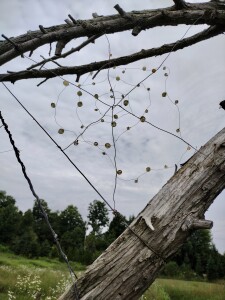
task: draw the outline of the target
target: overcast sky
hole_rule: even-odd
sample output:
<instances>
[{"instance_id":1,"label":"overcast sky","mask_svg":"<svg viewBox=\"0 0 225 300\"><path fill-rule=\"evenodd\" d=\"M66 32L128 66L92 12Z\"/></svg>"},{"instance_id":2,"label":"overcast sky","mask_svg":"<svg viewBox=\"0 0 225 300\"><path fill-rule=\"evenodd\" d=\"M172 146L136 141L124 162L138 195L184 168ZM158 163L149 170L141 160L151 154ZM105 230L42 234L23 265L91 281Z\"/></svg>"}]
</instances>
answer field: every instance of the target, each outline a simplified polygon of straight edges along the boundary
<instances>
[{"instance_id":1,"label":"overcast sky","mask_svg":"<svg viewBox=\"0 0 225 300\"><path fill-rule=\"evenodd\" d=\"M219 102L225 98L225 36L221 35L217 37L171 54L163 65L166 69L162 68L129 95L129 109L137 116L145 115L146 119L159 127L181 136L194 147L198 149L214 135L225 126L225 112L219 108ZM117 109L116 113L119 117L114 131L117 153L117 167L123 171L119 177L115 197L116 209L127 216L138 213L174 173L174 166L185 161L194 154L194 149L187 150L187 145L176 138L156 129ZM50 208L54 210L64 210L69 203L77 206L82 215L86 219L88 204L99 197L56 147L10 95L1 84L0 89L1 96L0 101L1 111L13 135L36 191L39 196L47 201ZM37 88L38 80L18 81L15 85L6 84L44 127L63 148L70 144L82 130L81 125L86 126L90 123L97 120L106 109L85 92L80 98L77 94L78 89L72 85L65 87L61 78L49 80ZM9 37L25 33L29 30L37 30L40 24L46 27L59 24L70 14L76 19L90 19L93 12L103 15L115 14L114 4L119 3L126 11L148 9L172 5L172 1L124 1L84 0L80 1L68 0L63 1L25 0L0 0L0 23L1 33ZM80 140L79 145L69 147L66 152L112 206L115 175L115 171L113 166L114 154L113 147L105 149L105 143L112 144L111 123L110 116L106 116L103 122L89 128ZM158 28L143 32L136 37L132 36L130 32L104 36L78 53L59 62L63 65L78 65L108 59L109 51L113 58L179 40L186 33L187 38L207 26L181 26L179 27ZM33 206L33 198L12 151L7 151L12 149L5 132L0 128L0 190L4 190L16 199L18 207L24 211ZM110 71L109 78L117 98L130 91L132 87L149 74L152 68L157 68L167 56L148 59ZM213 220L213 240L221 254L225 251L225 205L223 192L214 202L206 214L206 219ZM93 82L88 74L81 77L80 82L86 91L99 95L101 100L113 104L109 93L110 87L106 71L101 71ZM1 68L1 74L8 70L14 71L24 69L33 63L27 59L18 58ZM49 47L45 46L33 54L32 60L41 61L40 54L48 58ZM84 39L74 40L67 45L65 51L80 44ZM65 80L75 83L75 76L64 76ZM63 135L57 134L60 128L66 129ZM57 103L56 110L50 106L52 102ZM170 98L160 96L166 91ZM83 107L77 107L78 101L82 101ZM152 171L145 173L146 167L150 167ZM175 100L179 100L178 105L172 104ZM98 142L98 147L93 146L93 142ZM50 64L46 68L56 67ZM164 73L170 75L165 78ZM132 128L126 131L127 126ZM180 128L180 133L175 132Z\"/></svg>"}]
</instances>

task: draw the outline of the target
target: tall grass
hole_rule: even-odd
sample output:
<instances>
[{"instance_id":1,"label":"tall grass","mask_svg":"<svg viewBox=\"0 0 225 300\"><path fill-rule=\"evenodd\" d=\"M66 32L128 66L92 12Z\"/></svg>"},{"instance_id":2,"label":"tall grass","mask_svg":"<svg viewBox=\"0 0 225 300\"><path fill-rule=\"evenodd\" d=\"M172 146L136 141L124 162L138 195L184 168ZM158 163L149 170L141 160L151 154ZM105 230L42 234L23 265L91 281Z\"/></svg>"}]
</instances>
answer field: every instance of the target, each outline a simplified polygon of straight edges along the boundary
<instances>
[{"instance_id":1,"label":"tall grass","mask_svg":"<svg viewBox=\"0 0 225 300\"><path fill-rule=\"evenodd\" d=\"M68 270L65 264L57 260L47 259L28 259L8 253L0 253L0 299L3 300L56 300L64 292L67 286L71 284L71 281ZM192 281L188 281L171 279L157 279L141 298L140 300L225 300L225 282L221 281L218 283L212 283ZM83 271L85 267L78 263L72 263L75 270Z\"/></svg>"},{"instance_id":2,"label":"tall grass","mask_svg":"<svg viewBox=\"0 0 225 300\"><path fill-rule=\"evenodd\" d=\"M44 259L37 259L33 260L7 253L0 253L0 300L29 300L33 299L50 300L55 300L65 291L66 287L72 283L68 270L66 265L58 260ZM78 263L72 263L73 267L77 270L76 274L85 269L85 267Z\"/></svg>"},{"instance_id":3,"label":"tall grass","mask_svg":"<svg viewBox=\"0 0 225 300\"><path fill-rule=\"evenodd\" d=\"M224 282L218 283L201 282L191 281L187 281L171 279L157 279L156 281L143 296L143 300L225 300L225 286Z\"/></svg>"},{"instance_id":4,"label":"tall grass","mask_svg":"<svg viewBox=\"0 0 225 300\"><path fill-rule=\"evenodd\" d=\"M67 267L65 263L63 263L57 259L42 258L38 259L30 259L10 253L4 253L0 252L0 265L15 267L19 267L24 266L34 268L32 267L43 268L49 268L55 270L67 270ZM72 267L77 271L81 271L85 269L85 266L80 263L76 262L71 262Z\"/></svg>"},{"instance_id":5,"label":"tall grass","mask_svg":"<svg viewBox=\"0 0 225 300\"><path fill-rule=\"evenodd\" d=\"M170 296L166 292L161 284L160 285L157 279L145 293L141 298L140 300L171 300Z\"/></svg>"}]
</instances>

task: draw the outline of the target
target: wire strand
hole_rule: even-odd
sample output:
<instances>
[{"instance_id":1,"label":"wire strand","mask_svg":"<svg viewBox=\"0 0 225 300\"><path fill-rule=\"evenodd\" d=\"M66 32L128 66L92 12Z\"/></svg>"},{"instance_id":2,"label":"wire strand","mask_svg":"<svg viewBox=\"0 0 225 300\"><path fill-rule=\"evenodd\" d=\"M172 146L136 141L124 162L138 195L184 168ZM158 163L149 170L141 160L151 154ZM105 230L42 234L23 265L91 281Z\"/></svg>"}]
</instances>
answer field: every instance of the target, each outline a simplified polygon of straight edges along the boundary
<instances>
[{"instance_id":1,"label":"wire strand","mask_svg":"<svg viewBox=\"0 0 225 300\"><path fill-rule=\"evenodd\" d=\"M109 207L113 212L114 210L113 208L109 203L95 187L90 181L87 177L77 166L70 158L65 152L59 145L52 137L43 127L37 120L26 108L21 102L12 92L3 82L2 83L7 90L27 113L36 123L44 132L57 147L63 154L67 159L81 175L95 191L101 198Z\"/></svg>"}]
</instances>

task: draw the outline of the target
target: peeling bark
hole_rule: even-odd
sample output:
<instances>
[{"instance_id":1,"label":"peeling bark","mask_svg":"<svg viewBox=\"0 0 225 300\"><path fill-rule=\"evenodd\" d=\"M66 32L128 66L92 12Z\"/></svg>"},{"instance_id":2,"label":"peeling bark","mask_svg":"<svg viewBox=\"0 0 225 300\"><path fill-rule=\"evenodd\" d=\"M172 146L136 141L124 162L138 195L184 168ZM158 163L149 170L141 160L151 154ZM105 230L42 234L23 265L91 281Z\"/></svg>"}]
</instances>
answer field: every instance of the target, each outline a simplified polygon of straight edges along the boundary
<instances>
[{"instance_id":1,"label":"peeling bark","mask_svg":"<svg viewBox=\"0 0 225 300\"><path fill-rule=\"evenodd\" d=\"M120 300L124 299L137 300L155 279L158 273L164 265L167 260L180 248L187 238L194 230L202 228L209 228L213 225L211 221L204 220L204 214L213 201L225 187L225 149L224 145L225 137L225 127L194 155L163 187L159 192L148 204L121 236L91 265L81 278L77 279L77 285L80 295L80 300L89 300L94 299L103 300ZM72 286L68 291L60 297L60 300L71 300L75 299Z\"/></svg>"}]
</instances>

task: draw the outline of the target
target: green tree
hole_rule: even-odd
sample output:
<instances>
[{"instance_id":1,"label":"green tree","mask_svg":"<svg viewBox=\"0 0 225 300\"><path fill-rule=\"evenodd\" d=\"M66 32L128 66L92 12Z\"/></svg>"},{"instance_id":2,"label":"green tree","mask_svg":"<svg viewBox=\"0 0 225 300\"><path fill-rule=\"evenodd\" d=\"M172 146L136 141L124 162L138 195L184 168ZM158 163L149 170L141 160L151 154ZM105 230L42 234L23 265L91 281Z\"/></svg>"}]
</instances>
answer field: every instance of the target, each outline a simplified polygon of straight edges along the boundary
<instances>
[{"instance_id":1,"label":"green tree","mask_svg":"<svg viewBox=\"0 0 225 300\"><path fill-rule=\"evenodd\" d=\"M10 205L15 205L16 201L15 200L12 196L7 195L5 191L0 191L0 208L4 208L9 206Z\"/></svg>"},{"instance_id":2,"label":"green tree","mask_svg":"<svg viewBox=\"0 0 225 300\"><path fill-rule=\"evenodd\" d=\"M32 211L29 209L22 215L20 225L18 229L17 235L14 241L12 246L12 250L17 254L23 255L30 258L34 257L38 257L40 254L40 246L37 234L34 231L34 217Z\"/></svg>"},{"instance_id":3,"label":"green tree","mask_svg":"<svg viewBox=\"0 0 225 300\"><path fill-rule=\"evenodd\" d=\"M42 250L44 251L40 250L40 255L45 256L51 256L52 254L52 248L55 242L51 232L45 220L39 204L35 199L33 208L34 226L34 231L38 237L38 242L40 246L40 249L44 249ZM56 210L56 212L52 212L47 203L45 200L41 200L41 204L45 211L48 217L48 219L52 227L56 233L57 234L59 234L60 222L59 214ZM49 249L49 253L47 253L47 249Z\"/></svg>"},{"instance_id":4,"label":"green tree","mask_svg":"<svg viewBox=\"0 0 225 300\"><path fill-rule=\"evenodd\" d=\"M33 228L34 226L34 217L31 209L29 209L23 214L21 224L21 228L24 228L28 227Z\"/></svg>"},{"instance_id":5,"label":"green tree","mask_svg":"<svg viewBox=\"0 0 225 300\"><path fill-rule=\"evenodd\" d=\"M126 228L126 226L127 222L126 217L121 214L116 214L113 218L111 222L110 223L108 233L114 237L114 239L118 237Z\"/></svg>"},{"instance_id":6,"label":"green tree","mask_svg":"<svg viewBox=\"0 0 225 300\"><path fill-rule=\"evenodd\" d=\"M187 264L192 268L190 269L194 270L200 275L207 272L207 267L209 256L211 252L212 248L212 241L211 234L209 230L198 230L194 232L193 232L173 259L181 266L184 262L187 266Z\"/></svg>"},{"instance_id":7,"label":"green tree","mask_svg":"<svg viewBox=\"0 0 225 300\"><path fill-rule=\"evenodd\" d=\"M38 238L34 231L30 228L28 228L24 230L24 231L21 235L16 238L13 248L13 250L16 254L23 255L30 258L38 257L40 254L40 245L38 241Z\"/></svg>"},{"instance_id":8,"label":"green tree","mask_svg":"<svg viewBox=\"0 0 225 300\"><path fill-rule=\"evenodd\" d=\"M67 254L67 255L70 259L79 260L80 260L84 249L84 243L86 230L85 223L82 218L77 208L78 207L72 206L74 205L69 205L65 210L61 212L59 216L60 222L59 226L60 238L62 245L63 248Z\"/></svg>"},{"instance_id":9,"label":"green tree","mask_svg":"<svg viewBox=\"0 0 225 300\"><path fill-rule=\"evenodd\" d=\"M40 250L39 251L39 255L43 257L47 257L50 256L52 247L51 248L51 244L48 240L44 240L41 244L42 245L38 245Z\"/></svg>"},{"instance_id":10,"label":"green tree","mask_svg":"<svg viewBox=\"0 0 225 300\"><path fill-rule=\"evenodd\" d=\"M88 218L88 224L91 225L92 229L91 233L86 237L85 242L84 259L84 263L90 264L91 263L105 250L110 243L110 240L108 232L104 233L102 233L102 229L109 223L108 212L105 203L102 202L97 200L94 200L93 202L89 204L88 211L89 211ZM114 237L110 239L112 240L116 239Z\"/></svg>"},{"instance_id":11,"label":"green tree","mask_svg":"<svg viewBox=\"0 0 225 300\"><path fill-rule=\"evenodd\" d=\"M218 267L216 259L212 254L209 258L207 266L207 276L208 280L214 280L218 278Z\"/></svg>"},{"instance_id":12,"label":"green tree","mask_svg":"<svg viewBox=\"0 0 225 300\"><path fill-rule=\"evenodd\" d=\"M106 237L106 233L96 235L93 230L86 238L85 241L84 258L83 262L87 264L89 264L93 262L108 246L109 244L108 240Z\"/></svg>"},{"instance_id":13,"label":"green tree","mask_svg":"<svg viewBox=\"0 0 225 300\"><path fill-rule=\"evenodd\" d=\"M107 244L110 245L126 228L126 224L129 222L125 219L127 218L121 214L115 214L109 225L109 228L105 235L106 241L107 239Z\"/></svg>"},{"instance_id":14,"label":"green tree","mask_svg":"<svg viewBox=\"0 0 225 300\"><path fill-rule=\"evenodd\" d=\"M201 258L201 257L198 253L196 256L196 261L195 270L198 275L202 276L204 272L202 263Z\"/></svg>"},{"instance_id":15,"label":"green tree","mask_svg":"<svg viewBox=\"0 0 225 300\"><path fill-rule=\"evenodd\" d=\"M0 243L10 246L12 246L12 244L19 230L20 224L22 217L22 212L19 211L15 204L16 202L14 198L10 196L7 195L5 191L0 191Z\"/></svg>"},{"instance_id":16,"label":"green tree","mask_svg":"<svg viewBox=\"0 0 225 300\"><path fill-rule=\"evenodd\" d=\"M88 217L88 224L91 225L92 229L94 234L101 234L102 229L108 224L109 220L108 215L108 211L106 207L105 203L97 200L94 200L93 203L90 203L88 209L89 212Z\"/></svg>"},{"instance_id":17,"label":"green tree","mask_svg":"<svg viewBox=\"0 0 225 300\"><path fill-rule=\"evenodd\" d=\"M223 278L225 275L225 261L224 256L219 253L214 244L212 244L211 232L208 230L199 230L192 233L192 234L185 243L177 254L173 259L181 266L185 266L190 268L195 271L198 275L202 276L206 273L209 280L213 280L217 278Z\"/></svg>"},{"instance_id":18,"label":"green tree","mask_svg":"<svg viewBox=\"0 0 225 300\"><path fill-rule=\"evenodd\" d=\"M175 261L171 261L167 263L161 273L164 277L165 276L172 278L170 277L176 277L176 278L180 276L181 270L181 269L177 264Z\"/></svg>"},{"instance_id":19,"label":"green tree","mask_svg":"<svg viewBox=\"0 0 225 300\"><path fill-rule=\"evenodd\" d=\"M40 244L47 240L51 243L55 242L54 241L52 234L45 220L40 208L39 204L36 199L34 202L33 211L32 209L34 220L34 232L37 234L38 238ZM47 202L45 200L41 200L41 204L45 211L48 216L49 221L55 231L58 224L59 222L58 217L58 213L56 212L52 212L48 206Z\"/></svg>"},{"instance_id":20,"label":"green tree","mask_svg":"<svg viewBox=\"0 0 225 300\"><path fill-rule=\"evenodd\" d=\"M72 231L77 227L79 227L82 228L85 232L85 223L83 220L81 215L76 207L72 205L69 205L66 209L61 212L59 216L60 222L60 232L65 233L63 232Z\"/></svg>"},{"instance_id":21,"label":"green tree","mask_svg":"<svg viewBox=\"0 0 225 300\"><path fill-rule=\"evenodd\" d=\"M225 273L225 267L224 256L219 253L214 244L213 243L212 247L209 260L207 266L207 276L209 280L213 280L215 279L224 277Z\"/></svg>"}]
</instances>

